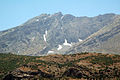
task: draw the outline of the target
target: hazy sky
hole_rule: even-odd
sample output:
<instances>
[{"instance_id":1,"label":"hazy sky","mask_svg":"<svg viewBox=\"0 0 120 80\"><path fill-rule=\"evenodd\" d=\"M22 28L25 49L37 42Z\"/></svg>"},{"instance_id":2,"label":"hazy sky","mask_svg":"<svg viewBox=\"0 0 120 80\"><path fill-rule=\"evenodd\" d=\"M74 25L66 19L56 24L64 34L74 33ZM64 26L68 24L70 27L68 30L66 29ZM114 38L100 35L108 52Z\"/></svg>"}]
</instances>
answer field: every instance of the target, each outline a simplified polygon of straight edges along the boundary
<instances>
[{"instance_id":1,"label":"hazy sky","mask_svg":"<svg viewBox=\"0 0 120 80\"><path fill-rule=\"evenodd\" d=\"M120 14L120 0L0 0L0 31L2 30L9 29L9 28L17 26L23 23L29 19L36 16L40 15L42 13L48 13L52 14L58 12L62 12L64 14L69 14L67 13L77 16L96 16L100 14L111 13L113 13Z\"/></svg>"}]
</instances>

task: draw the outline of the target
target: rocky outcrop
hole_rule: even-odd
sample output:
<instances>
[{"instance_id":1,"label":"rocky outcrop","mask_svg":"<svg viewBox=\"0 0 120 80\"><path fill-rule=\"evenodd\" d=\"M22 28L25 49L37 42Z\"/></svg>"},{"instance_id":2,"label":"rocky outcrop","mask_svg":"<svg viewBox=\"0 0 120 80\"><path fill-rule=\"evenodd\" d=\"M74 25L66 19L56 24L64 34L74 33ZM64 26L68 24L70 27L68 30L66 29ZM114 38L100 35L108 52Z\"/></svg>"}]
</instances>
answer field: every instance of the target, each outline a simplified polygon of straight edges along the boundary
<instances>
[{"instance_id":1,"label":"rocky outcrop","mask_svg":"<svg viewBox=\"0 0 120 80\"><path fill-rule=\"evenodd\" d=\"M26 79L31 79L29 80L34 79L35 79L35 77L41 78L39 77L48 78L53 78L55 76L50 74L40 71L42 70L32 71L22 71L17 69L17 70L14 71L5 76L3 80L13 80Z\"/></svg>"},{"instance_id":2,"label":"rocky outcrop","mask_svg":"<svg viewBox=\"0 0 120 80\"><path fill-rule=\"evenodd\" d=\"M94 71L83 68L82 69L78 68L80 69L74 68L69 68L71 69L66 70L63 75L64 76L76 78L80 78L89 79L101 79L99 80L104 79L112 79L117 78L115 79L120 78L120 70L119 70L116 68L107 68L102 70Z\"/></svg>"},{"instance_id":3,"label":"rocky outcrop","mask_svg":"<svg viewBox=\"0 0 120 80\"><path fill-rule=\"evenodd\" d=\"M11 74L6 75L3 79L4 80L14 80L14 76Z\"/></svg>"}]
</instances>

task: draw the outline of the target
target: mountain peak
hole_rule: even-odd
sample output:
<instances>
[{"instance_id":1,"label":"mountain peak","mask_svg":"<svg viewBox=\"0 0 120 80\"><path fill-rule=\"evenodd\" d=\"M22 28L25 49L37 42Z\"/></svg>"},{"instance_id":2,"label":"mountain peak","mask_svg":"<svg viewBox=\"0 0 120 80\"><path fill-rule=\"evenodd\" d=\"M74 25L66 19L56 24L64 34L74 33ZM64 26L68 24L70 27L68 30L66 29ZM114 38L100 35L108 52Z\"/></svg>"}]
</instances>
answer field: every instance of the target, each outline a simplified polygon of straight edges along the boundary
<instances>
[{"instance_id":1,"label":"mountain peak","mask_svg":"<svg viewBox=\"0 0 120 80\"><path fill-rule=\"evenodd\" d=\"M56 16L63 16L62 12L58 12L52 15Z\"/></svg>"},{"instance_id":2,"label":"mountain peak","mask_svg":"<svg viewBox=\"0 0 120 80\"><path fill-rule=\"evenodd\" d=\"M45 14L41 14L40 16L48 16L50 14L43 13Z\"/></svg>"},{"instance_id":3,"label":"mountain peak","mask_svg":"<svg viewBox=\"0 0 120 80\"><path fill-rule=\"evenodd\" d=\"M99 17L100 16L104 16L109 17L117 15L113 13L107 13L105 14L101 14L97 16Z\"/></svg>"}]
</instances>

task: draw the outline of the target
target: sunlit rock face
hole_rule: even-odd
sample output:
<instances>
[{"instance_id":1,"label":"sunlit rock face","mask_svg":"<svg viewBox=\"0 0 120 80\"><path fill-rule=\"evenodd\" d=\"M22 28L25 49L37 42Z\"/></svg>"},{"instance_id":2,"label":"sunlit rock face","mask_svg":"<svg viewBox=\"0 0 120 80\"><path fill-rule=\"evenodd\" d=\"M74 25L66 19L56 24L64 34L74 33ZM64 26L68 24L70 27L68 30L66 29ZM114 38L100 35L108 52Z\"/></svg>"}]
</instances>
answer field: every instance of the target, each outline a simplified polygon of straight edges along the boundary
<instances>
[{"instance_id":1,"label":"sunlit rock face","mask_svg":"<svg viewBox=\"0 0 120 80\"><path fill-rule=\"evenodd\" d=\"M84 40L79 42L79 44L78 44L70 49L71 50L69 50L65 53L69 53L84 52L90 52L105 53L120 54L120 48L119 50L120 44L120 36L119 38L120 34L120 15L119 15L115 16L115 17L112 23L110 24L109 24L98 31L91 35L87 38Z\"/></svg>"},{"instance_id":2,"label":"sunlit rock face","mask_svg":"<svg viewBox=\"0 0 120 80\"><path fill-rule=\"evenodd\" d=\"M82 42L89 36L105 26L113 22L114 18L117 15L113 14L109 14L101 15L94 17L76 17L72 15L68 14L63 14L60 12L53 14L42 14L39 16L37 16L29 20L23 24L14 28L0 32L0 50L1 54L3 52L7 53L10 52L17 54L28 55L45 55L50 51L54 51L54 53L63 53L70 48L76 43Z\"/></svg>"}]
</instances>

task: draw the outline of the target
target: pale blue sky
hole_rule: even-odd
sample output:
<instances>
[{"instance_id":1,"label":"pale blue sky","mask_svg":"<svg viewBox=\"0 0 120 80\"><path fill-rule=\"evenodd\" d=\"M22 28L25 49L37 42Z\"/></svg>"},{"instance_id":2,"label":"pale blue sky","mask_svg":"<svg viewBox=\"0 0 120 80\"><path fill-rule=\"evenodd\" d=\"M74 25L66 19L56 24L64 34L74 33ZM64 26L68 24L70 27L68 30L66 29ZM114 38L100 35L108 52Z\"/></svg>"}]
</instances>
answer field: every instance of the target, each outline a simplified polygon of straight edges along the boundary
<instances>
[{"instance_id":1,"label":"pale blue sky","mask_svg":"<svg viewBox=\"0 0 120 80\"><path fill-rule=\"evenodd\" d=\"M0 0L0 31L8 29L19 25L23 23L29 19L39 15L42 13L48 13L52 14L58 12L62 12L64 14L69 14L67 13L77 16L96 16L100 14L111 13L113 13L120 14L120 0Z\"/></svg>"}]
</instances>

